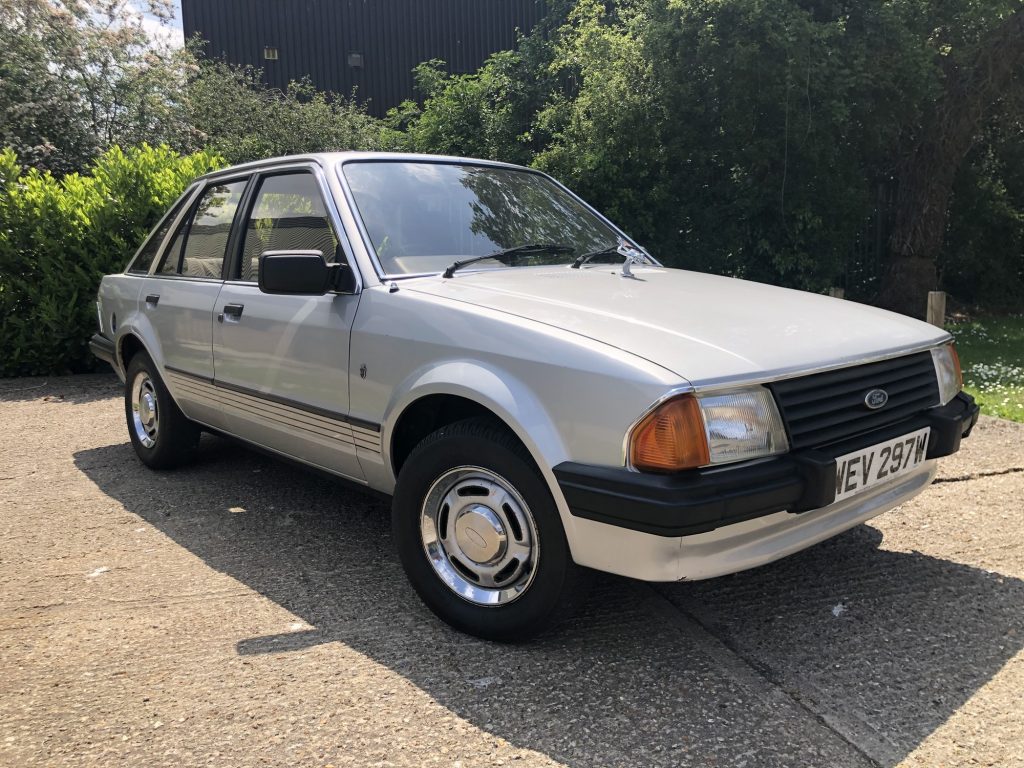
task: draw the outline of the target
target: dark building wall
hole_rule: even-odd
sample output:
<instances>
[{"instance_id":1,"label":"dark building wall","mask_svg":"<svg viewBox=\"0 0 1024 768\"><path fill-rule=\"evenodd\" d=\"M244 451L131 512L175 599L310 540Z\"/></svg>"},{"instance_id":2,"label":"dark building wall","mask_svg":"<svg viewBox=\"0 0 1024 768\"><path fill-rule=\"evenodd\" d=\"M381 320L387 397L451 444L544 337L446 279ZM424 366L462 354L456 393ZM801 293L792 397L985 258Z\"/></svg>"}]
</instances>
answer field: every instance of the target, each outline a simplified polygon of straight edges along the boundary
<instances>
[{"instance_id":1,"label":"dark building wall","mask_svg":"<svg viewBox=\"0 0 1024 768\"><path fill-rule=\"evenodd\" d=\"M474 72L491 53L515 47L517 30L526 34L544 14L544 0L182 0L182 19L186 39L196 34L208 41L207 56L262 68L266 83L283 89L289 81L308 75L318 88L349 95L355 88L358 100L366 104L371 112L380 116L390 107L414 96L412 68L428 59L444 59L452 72ZM277 61L265 59L265 48L277 49ZM350 54L361 54L362 67L350 65Z\"/></svg>"}]
</instances>

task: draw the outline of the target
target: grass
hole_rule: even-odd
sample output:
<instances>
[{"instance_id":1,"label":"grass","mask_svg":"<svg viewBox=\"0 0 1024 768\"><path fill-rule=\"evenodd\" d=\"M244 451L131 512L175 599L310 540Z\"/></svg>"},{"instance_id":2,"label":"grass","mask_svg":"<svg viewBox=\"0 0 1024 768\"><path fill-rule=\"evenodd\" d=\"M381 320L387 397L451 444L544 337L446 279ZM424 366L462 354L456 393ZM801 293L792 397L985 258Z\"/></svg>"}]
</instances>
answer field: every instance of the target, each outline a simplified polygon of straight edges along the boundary
<instances>
[{"instance_id":1,"label":"grass","mask_svg":"<svg viewBox=\"0 0 1024 768\"><path fill-rule=\"evenodd\" d=\"M1024 423L1024 315L1018 315L959 322L948 325L947 329L954 335L963 370L965 390L975 397L985 414Z\"/></svg>"}]
</instances>

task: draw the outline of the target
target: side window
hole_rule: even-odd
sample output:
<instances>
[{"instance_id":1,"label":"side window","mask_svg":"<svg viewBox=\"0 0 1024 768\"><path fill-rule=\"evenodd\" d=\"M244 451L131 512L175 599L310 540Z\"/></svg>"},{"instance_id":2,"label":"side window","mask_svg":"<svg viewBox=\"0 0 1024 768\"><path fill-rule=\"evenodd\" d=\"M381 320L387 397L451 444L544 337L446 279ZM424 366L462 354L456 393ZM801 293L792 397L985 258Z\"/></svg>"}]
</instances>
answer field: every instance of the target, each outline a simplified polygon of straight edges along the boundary
<instances>
[{"instance_id":1,"label":"side window","mask_svg":"<svg viewBox=\"0 0 1024 768\"><path fill-rule=\"evenodd\" d=\"M187 215L179 225L169 245L164 254L163 259L157 272L159 274L173 275L180 273L181 255L186 234L189 228L190 219Z\"/></svg>"},{"instance_id":2,"label":"side window","mask_svg":"<svg viewBox=\"0 0 1024 768\"><path fill-rule=\"evenodd\" d=\"M192 214L182 222L165 254L159 270L159 274L180 274L186 276L220 279L232 223L246 184L245 179L233 182L214 184L207 188Z\"/></svg>"},{"instance_id":3,"label":"side window","mask_svg":"<svg viewBox=\"0 0 1024 768\"><path fill-rule=\"evenodd\" d=\"M331 225L320 189L314 176L306 171L265 177L262 180L246 225L244 247L241 264L240 280L256 282L258 275L259 258L265 251L296 250L319 250L329 263L335 262L338 240Z\"/></svg>"},{"instance_id":4,"label":"side window","mask_svg":"<svg viewBox=\"0 0 1024 768\"><path fill-rule=\"evenodd\" d=\"M181 275L221 279L223 263L233 220L246 184L245 180L211 186L205 192L198 205L185 240L181 271Z\"/></svg>"},{"instance_id":5,"label":"side window","mask_svg":"<svg viewBox=\"0 0 1024 768\"><path fill-rule=\"evenodd\" d=\"M151 233L140 250L127 269L130 274L144 274L148 273L151 265L156 256L163 241L186 199L191 196L192 189L191 187Z\"/></svg>"}]
</instances>

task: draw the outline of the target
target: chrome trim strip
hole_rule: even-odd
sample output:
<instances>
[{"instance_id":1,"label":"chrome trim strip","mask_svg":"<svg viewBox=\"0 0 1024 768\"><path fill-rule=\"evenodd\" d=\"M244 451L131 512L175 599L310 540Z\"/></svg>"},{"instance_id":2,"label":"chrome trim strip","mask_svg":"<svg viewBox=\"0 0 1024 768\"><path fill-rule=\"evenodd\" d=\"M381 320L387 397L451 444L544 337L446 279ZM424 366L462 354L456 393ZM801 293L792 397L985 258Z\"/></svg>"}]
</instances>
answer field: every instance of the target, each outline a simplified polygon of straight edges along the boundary
<instances>
[{"instance_id":1,"label":"chrome trim strip","mask_svg":"<svg viewBox=\"0 0 1024 768\"><path fill-rule=\"evenodd\" d=\"M295 409L290 409L237 393L228 393L211 385L192 381L172 373L170 379L181 393L187 394L209 406L216 406L221 409L232 409L239 413L262 418L281 426L302 431L316 436L338 441L349 446L355 445L349 425L342 422L332 422L319 417L304 417Z\"/></svg>"},{"instance_id":2,"label":"chrome trim strip","mask_svg":"<svg viewBox=\"0 0 1024 768\"><path fill-rule=\"evenodd\" d=\"M214 382L212 378L167 365L164 366L165 371L182 376L208 384L212 385Z\"/></svg>"},{"instance_id":3,"label":"chrome trim strip","mask_svg":"<svg viewBox=\"0 0 1024 768\"><path fill-rule=\"evenodd\" d=\"M287 398L255 390L242 386L213 379L170 366L165 366L166 372L201 382L214 388L229 391L256 399L262 402L272 403L301 412L329 419L349 426L362 432L365 437L376 435L378 440L381 429L380 424L342 413L306 404Z\"/></svg>"},{"instance_id":4,"label":"chrome trim strip","mask_svg":"<svg viewBox=\"0 0 1024 768\"><path fill-rule=\"evenodd\" d=\"M307 461L251 440L227 432L199 420L195 422L207 428L213 433L234 440L258 450L262 451L295 463L314 468L325 473L357 485L364 488L370 486L366 479L350 476L314 462Z\"/></svg>"},{"instance_id":5,"label":"chrome trim strip","mask_svg":"<svg viewBox=\"0 0 1024 768\"><path fill-rule=\"evenodd\" d=\"M628 471L639 472L632 464L629 458L629 446L632 434L639 424L651 413L668 400L681 395L695 392L693 386L688 383L686 384L678 385L668 390L646 409L629 427L624 436L622 448L623 464Z\"/></svg>"},{"instance_id":6,"label":"chrome trim strip","mask_svg":"<svg viewBox=\"0 0 1024 768\"><path fill-rule=\"evenodd\" d=\"M144 276L154 279L180 281L213 282L220 283L224 281L220 278L203 277L180 274L170 274L158 273Z\"/></svg>"},{"instance_id":7,"label":"chrome trim strip","mask_svg":"<svg viewBox=\"0 0 1024 768\"><path fill-rule=\"evenodd\" d=\"M704 380L693 382L694 391L702 393L713 390L738 388L743 386L764 384L862 365L875 362L880 362L931 350L949 343L953 337L948 334L943 339L907 347L895 348L867 356L847 359L812 367L794 367L766 372L752 376L747 375Z\"/></svg>"},{"instance_id":8,"label":"chrome trim strip","mask_svg":"<svg viewBox=\"0 0 1024 768\"><path fill-rule=\"evenodd\" d=\"M199 182L219 181L236 173L253 173L263 171L267 169L290 164L311 163L316 165L323 169L326 162L325 158L314 154L298 154L257 160L232 166L211 172L197 178Z\"/></svg>"}]
</instances>

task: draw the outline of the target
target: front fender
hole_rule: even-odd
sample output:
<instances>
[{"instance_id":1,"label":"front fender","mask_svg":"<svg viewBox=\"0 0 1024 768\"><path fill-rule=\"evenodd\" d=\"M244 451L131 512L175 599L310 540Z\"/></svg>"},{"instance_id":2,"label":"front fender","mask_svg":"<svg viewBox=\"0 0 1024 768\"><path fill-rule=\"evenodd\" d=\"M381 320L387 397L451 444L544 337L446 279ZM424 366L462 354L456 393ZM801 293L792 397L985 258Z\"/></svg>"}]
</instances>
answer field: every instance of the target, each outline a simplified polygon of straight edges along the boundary
<instances>
[{"instance_id":1,"label":"front fender","mask_svg":"<svg viewBox=\"0 0 1024 768\"><path fill-rule=\"evenodd\" d=\"M395 388L387 408L382 428L382 445L390 448L394 429L401 415L409 405L423 397L436 394L453 395L473 401L495 413L518 436L540 467L552 466L566 459L568 455L564 444L544 406L529 386L508 372L478 361L461 360L426 366L412 372L409 377ZM391 471L395 475L388 449L387 463Z\"/></svg>"},{"instance_id":2,"label":"front fender","mask_svg":"<svg viewBox=\"0 0 1024 768\"><path fill-rule=\"evenodd\" d=\"M574 519L569 512L551 468L569 458L569 453L548 412L534 391L524 382L507 371L480 361L454 360L435 365L424 366L412 372L393 392L381 429L383 457L393 483L396 476L391 449L395 428L406 409L421 398L433 395L457 396L474 402L493 412L518 438L530 453L555 499L569 542L573 541Z\"/></svg>"}]
</instances>

